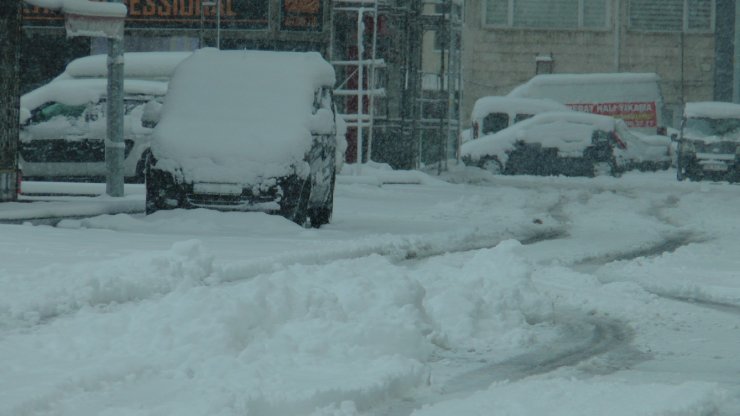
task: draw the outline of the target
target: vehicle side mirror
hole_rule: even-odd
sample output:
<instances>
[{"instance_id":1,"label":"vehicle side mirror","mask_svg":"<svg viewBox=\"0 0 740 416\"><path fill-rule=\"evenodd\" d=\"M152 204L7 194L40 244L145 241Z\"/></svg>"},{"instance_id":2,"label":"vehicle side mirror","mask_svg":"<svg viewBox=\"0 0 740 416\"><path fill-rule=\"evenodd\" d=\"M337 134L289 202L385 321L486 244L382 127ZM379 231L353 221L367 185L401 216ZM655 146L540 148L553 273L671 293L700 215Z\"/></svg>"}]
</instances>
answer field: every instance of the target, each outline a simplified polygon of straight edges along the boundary
<instances>
[{"instance_id":1,"label":"vehicle side mirror","mask_svg":"<svg viewBox=\"0 0 740 416\"><path fill-rule=\"evenodd\" d=\"M151 100L145 104L142 116L141 122L144 127L152 128L156 126L160 120L162 104L155 100Z\"/></svg>"}]
</instances>

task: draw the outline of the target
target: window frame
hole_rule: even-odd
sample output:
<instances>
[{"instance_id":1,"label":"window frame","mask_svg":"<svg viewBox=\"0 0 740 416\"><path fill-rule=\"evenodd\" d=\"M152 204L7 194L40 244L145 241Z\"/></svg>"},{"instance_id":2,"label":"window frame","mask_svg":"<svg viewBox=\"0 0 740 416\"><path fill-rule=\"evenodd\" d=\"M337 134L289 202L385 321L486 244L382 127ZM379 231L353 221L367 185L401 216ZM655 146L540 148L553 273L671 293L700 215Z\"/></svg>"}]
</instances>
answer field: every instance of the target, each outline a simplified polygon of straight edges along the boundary
<instances>
[{"instance_id":1,"label":"window frame","mask_svg":"<svg viewBox=\"0 0 740 416\"><path fill-rule=\"evenodd\" d=\"M691 34L712 34L715 32L716 10L716 0L710 0L710 5L709 28L703 29L689 29L689 0L683 0L683 7L682 26L681 30L667 30L655 29L633 28L631 20L631 9L633 1L645 1L643 0L628 0L627 5L626 19L627 21L627 30L631 32L640 33L651 33L674 34L684 33Z\"/></svg>"},{"instance_id":2,"label":"window frame","mask_svg":"<svg viewBox=\"0 0 740 416\"><path fill-rule=\"evenodd\" d=\"M575 31L607 32L612 30L613 24L613 0L603 0L605 4L605 23L603 27L584 27L584 0L578 0L578 27L571 27L567 28L557 27L517 26L513 26L514 14L514 9L513 5L516 0L507 0L507 24L501 24L487 23L487 11L490 0L481 0L481 27L485 29L512 30L529 30L552 31L562 31L560 32Z\"/></svg>"}]
</instances>

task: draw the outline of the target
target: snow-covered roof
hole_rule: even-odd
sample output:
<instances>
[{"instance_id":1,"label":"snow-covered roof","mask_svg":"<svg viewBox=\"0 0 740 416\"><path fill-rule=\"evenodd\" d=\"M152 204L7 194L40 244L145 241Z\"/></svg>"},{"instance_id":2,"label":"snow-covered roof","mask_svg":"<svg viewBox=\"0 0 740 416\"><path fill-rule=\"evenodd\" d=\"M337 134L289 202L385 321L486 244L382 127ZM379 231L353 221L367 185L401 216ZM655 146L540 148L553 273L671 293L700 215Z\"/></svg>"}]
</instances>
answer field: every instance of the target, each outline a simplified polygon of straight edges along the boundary
<instances>
[{"instance_id":1,"label":"snow-covered roof","mask_svg":"<svg viewBox=\"0 0 740 416\"><path fill-rule=\"evenodd\" d=\"M50 102L58 102L70 105L80 105L90 102L96 102L107 94L107 79L93 78L89 79L61 79L53 81L26 94L21 97L21 108L32 110L43 104ZM162 96L166 94L167 88L167 83L159 81L135 80L124 80L124 95L143 95Z\"/></svg>"},{"instance_id":2,"label":"snow-covered roof","mask_svg":"<svg viewBox=\"0 0 740 416\"><path fill-rule=\"evenodd\" d=\"M685 104L684 116L688 118L736 118L740 119L740 104L721 102L689 102Z\"/></svg>"},{"instance_id":3,"label":"snow-covered roof","mask_svg":"<svg viewBox=\"0 0 740 416\"><path fill-rule=\"evenodd\" d=\"M500 96L487 96L479 99L474 103L472 114L472 120L478 120L483 119L487 114L497 112L534 114L546 111L569 111L568 107L551 99L535 98L527 98Z\"/></svg>"},{"instance_id":4,"label":"snow-covered roof","mask_svg":"<svg viewBox=\"0 0 740 416\"><path fill-rule=\"evenodd\" d=\"M64 13L71 13L85 16L112 17L125 18L128 11L126 7L123 3L93 1L85 0L25 0L25 2L35 6L61 11Z\"/></svg>"},{"instance_id":5,"label":"snow-covered roof","mask_svg":"<svg viewBox=\"0 0 740 416\"><path fill-rule=\"evenodd\" d=\"M613 102L628 101L653 101L660 98L659 82L661 77L654 73L588 73L586 74L544 74L535 76L527 82L513 89L507 96L512 97L526 97L549 98L565 104L591 102L608 100Z\"/></svg>"},{"instance_id":6,"label":"snow-covered roof","mask_svg":"<svg viewBox=\"0 0 740 416\"><path fill-rule=\"evenodd\" d=\"M155 80L168 80L172 75L177 65L189 56L192 52L130 52L124 54L124 77L129 78ZM76 59L69 63L61 77L65 78L96 77L106 78L108 74L107 63L107 54L99 54Z\"/></svg>"},{"instance_id":7,"label":"snow-covered roof","mask_svg":"<svg viewBox=\"0 0 740 416\"><path fill-rule=\"evenodd\" d=\"M290 162L300 163L312 141L312 130L319 119L330 123L332 114L313 114L314 92L321 87L333 87L335 80L334 68L317 53L232 50L226 51L208 48L196 51L179 66L170 82L170 88L163 107L160 121L155 130L153 152L158 158L165 157L174 160L193 178L207 177L211 180L221 180L210 176L231 169L230 177L234 177L234 169L240 173L239 177L247 180L257 173L265 174L265 167L249 168L249 160L263 165Z\"/></svg>"}]
</instances>

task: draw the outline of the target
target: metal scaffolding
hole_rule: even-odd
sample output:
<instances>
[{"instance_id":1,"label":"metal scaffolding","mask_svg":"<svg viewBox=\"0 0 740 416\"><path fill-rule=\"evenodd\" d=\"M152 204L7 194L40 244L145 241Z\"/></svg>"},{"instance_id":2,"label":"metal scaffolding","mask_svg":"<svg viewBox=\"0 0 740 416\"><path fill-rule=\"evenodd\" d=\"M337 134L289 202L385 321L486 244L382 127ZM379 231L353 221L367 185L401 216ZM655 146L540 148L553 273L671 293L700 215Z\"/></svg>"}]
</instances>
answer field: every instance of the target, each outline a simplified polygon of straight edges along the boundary
<instances>
[{"instance_id":1,"label":"metal scaffolding","mask_svg":"<svg viewBox=\"0 0 740 416\"><path fill-rule=\"evenodd\" d=\"M435 165L440 170L446 169L448 160L457 158L460 125L461 79L461 57L463 0L338 0L334 2L333 23L332 59L340 79L338 91L340 114L349 124L350 162L371 160L390 164L393 168L421 168Z\"/></svg>"}]
</instances>

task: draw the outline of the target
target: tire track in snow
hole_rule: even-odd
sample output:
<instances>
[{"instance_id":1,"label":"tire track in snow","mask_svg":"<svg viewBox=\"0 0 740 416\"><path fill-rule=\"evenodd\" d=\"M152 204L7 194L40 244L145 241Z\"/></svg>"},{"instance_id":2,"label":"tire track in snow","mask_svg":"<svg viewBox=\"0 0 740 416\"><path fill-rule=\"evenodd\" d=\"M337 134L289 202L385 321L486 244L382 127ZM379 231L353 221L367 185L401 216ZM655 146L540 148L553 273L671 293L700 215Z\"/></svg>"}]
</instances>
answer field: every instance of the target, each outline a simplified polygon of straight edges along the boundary
<instances>
[{"instance_id":1,"label":"tire track in snow","mask_svg":"<svg viewBox=\"0 0 740 416\"><path fill-rule=\"evenodd\" d=\"M553 320L559 324L560 333L557 339L525 353L500 362L485 365L446 380L440 385L430 385L428 393L419 395L412 399L394 399L375 409L369 409L368 414L375 416L407 416L422 407L449 400L463 398L478 391L487 389L492 383L506 381L517 381L531 376L548 373L563 367L571 367L595 357L612 351L628 349L634 335L632 329L618 320L577 312L560 312L553 315ZM628 358L633 361L645 359L631 352ZM433 377L435 364L429 363Z\"/></svg>"}]
</instances>

